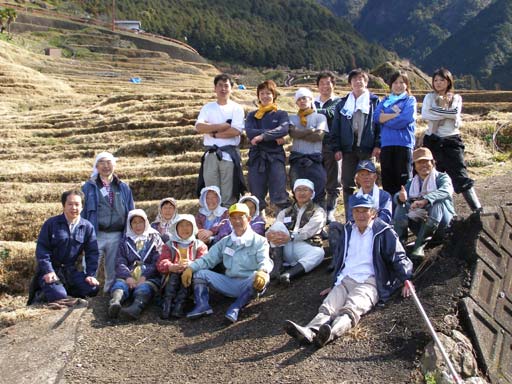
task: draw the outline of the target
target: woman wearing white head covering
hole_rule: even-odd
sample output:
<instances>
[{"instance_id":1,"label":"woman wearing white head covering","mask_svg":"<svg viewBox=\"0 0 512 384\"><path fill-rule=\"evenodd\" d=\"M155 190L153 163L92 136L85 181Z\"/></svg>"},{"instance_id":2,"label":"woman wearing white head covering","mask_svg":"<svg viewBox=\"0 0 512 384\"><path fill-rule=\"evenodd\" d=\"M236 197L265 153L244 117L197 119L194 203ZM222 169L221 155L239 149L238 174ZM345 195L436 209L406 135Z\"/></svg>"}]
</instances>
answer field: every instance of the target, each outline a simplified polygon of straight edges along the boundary
<instances>
[{"instance_id":1,"label":"woman wearing white head covering","mask_svg":"<svg viewBox=\"0 0 512 384\"><path fill-rule=\"evenodd\" d=\"M175 199L171 197L168 197L161 200L158 207L158 213L155 220L151 223L151 227L158 231L160 234L164 243L166 243L170 238L172 234L172 225L173 221L177 214L177 203Z\"/></svg>"},{"instance_id":2,"label":"woman wearing white head covering","mask_svg":"<svg viewBox=\"0 0 512 384\"><path fill-rule=\"evenodd\" d=\"M312 270L318 266L324 258L324 251L322 245L321 233L326 221L326 212L312 201L315 195L313 181L306 179L296 179L293 191L296 202L290 207L279 212L274 223L267 232L266 236L271 246L271 253L274 263L274 269L271 274L271 278L279 278L280 282L289 284L290 280ZM291 267L281 273L282 265Z\"/></svg>"},{"instance_id":3,"label":"woman wearing white head covering","mask_svg":"<svg viewBox=\"0 0 512 384\"><path fill-rule=\"evenodd\" d=\"M118 178L114 172L117 160L110 152L102 152L97 155L94 162L91 177L82 187L85 198L84 208L81 215L93 224L96 232L100 257L104 257L105 280L103 291L108 293L115 280L115 261L119 243L125 228L128 212L135 208L132 192L129 186Z\"/></svg>"},{"instance_id":4,"label":"woman wearing white head covering","mask_svg":"<svg viewBox=\"0 0 512 384\"><path fill-rule=\"evenodd\" d=\"M181 277L182 273L191 262L201 257L208 252L207 246L200 240L196 238L198 230L194 216L187 214L177 215L172 225L171 238L163 247L157 266L159 272L165 275L163 291L164 291L161 318L167 320L170 316L177 318L184 316L184 302L189 294L189 289L183 286L181 282Z\"/></svg>"},{"instance_id":5,"label":"woman wearing white head covering","mask_svg":"<svg viewBox=\"0 0 512 384\"><path fill-rule=\"evenodd\" d=\"M222 201L219 188L216 186L210 186L202 188L199 201L200 206L198 214L196 216L196 222L199 229L197 236L202 241L210 246L213 245L216 236L220 228L229 217L227 208L221 206Z\"/></svg>"},{"instance_id":6,"label":"woman wearing white head covering","mask_svg":"<svg viewBox=\"0 0 512 384\"><path fill-rule=\"evenodd\" d=\"M116 280L111 290L112 297L109 307L109 316L116 319L121 311L133 319L137 319L144 307L148 305L155 293L159 290L161 278L156 266L163 244L159 233L151 227L144 211L140 209L133 209L128 215L126 234L119 245L116 261ZM134 301L129 307L121 308L121 302L133 295Z\"/></svg>"}]
</instances>

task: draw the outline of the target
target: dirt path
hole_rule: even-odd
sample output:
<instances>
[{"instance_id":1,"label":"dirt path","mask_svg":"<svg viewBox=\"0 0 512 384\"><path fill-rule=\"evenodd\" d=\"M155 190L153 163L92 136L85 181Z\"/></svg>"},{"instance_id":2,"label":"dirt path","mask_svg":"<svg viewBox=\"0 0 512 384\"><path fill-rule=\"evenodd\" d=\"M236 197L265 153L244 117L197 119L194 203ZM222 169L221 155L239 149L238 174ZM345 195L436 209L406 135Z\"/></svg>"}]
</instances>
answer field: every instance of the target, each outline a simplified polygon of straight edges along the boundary
<instances>
[{"instance_id":1,"label":"dirt path","mask_svg":"<svg viewBox=\"0 0 512 384\"><path fill-rule=\"evenodd\" d=\"M90 300L89 310L76 310L55 330L50 329L66 312L61 311L37 322L24 322L4 330L0 337L0 382L117 383L137 380L142 382L233 383L261 383L265 382L288 383L409 383L418 380L417 360L424 346L430 339L412 302L395 297L383 308L378 308L367 315L353 332L320 350L310 347L301 347L284 333L282 326L285 319L291 319L299 323L305 323L313 317L322 300L318 292L329 285L330 277L324 265L294 283L288 288L273 284L265 296L251 303L242 313L240 322L226 327L222 316L230 301L213 293L211 299L215 314L198 320L160 321L156 305L147 311L138 322L110 322L106 312L108 297L100 297ZM437 255L437 260L426 273L414 281L420 297L437 330L449 329L444 322L445 315L456 313L456 303L466 288L468 267L462 257L450 253L454 243L428 250L430 255ZM484 204L503 204L510 200L508 188L512 172L481 181L478 190ZM461 198L456 196L457 211L462 212L467 210Z\"/></svg>"}]
</instances>

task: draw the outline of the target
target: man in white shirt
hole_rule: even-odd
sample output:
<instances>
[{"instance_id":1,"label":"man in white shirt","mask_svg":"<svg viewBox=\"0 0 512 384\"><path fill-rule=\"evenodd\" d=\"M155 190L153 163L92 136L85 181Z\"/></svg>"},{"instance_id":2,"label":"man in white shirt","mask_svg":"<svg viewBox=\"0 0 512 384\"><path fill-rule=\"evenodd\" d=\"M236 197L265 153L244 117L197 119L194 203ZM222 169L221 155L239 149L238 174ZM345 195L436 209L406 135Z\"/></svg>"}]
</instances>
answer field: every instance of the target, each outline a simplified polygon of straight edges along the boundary
<instances>
[{"instance_id":1,"label":"man in white shirt","mask_svg":"<svg viewBox=\"0 0 512 384\"><path fill-rule=\"evenodd\" d=\"M214 90L217 98L215 102L210 102L203 106L199 114L195 127L196 131L204 135L203 143L205 147L205 152L201 160L197 192L206 186L218 186L221 192L222 204L227 207L238 201L240 195L244 193L246 189L242 172L239 148L240 138L244 125L244 110L240 105L230 100L233 83L232 79L226 74L219 74L214 79Z\"/></svg>"},{"instance_id":2,"label":"man in white shirt","mask_svg":"<svg viewBox=\"0 0 512 384\"><path fill-rule=\"evenodd\" d=\"M359 322L361 316L368 312L379 302L386 302L395 290L412 276L412 263L406 256L404 250L391 226L377 217L371 196L367 195L355 196L352 211L355 223L349 222L345 224L338 249L337 262L335 270L333 287L322 291L321 295L328 294L319 309L318 314L304 327L287 319L285 325L285 332L300 342L313 343L320 347L341 336ZM405 285L402 290L402 297L410 297L410 291Z\"/></svg>"}]
</instances>

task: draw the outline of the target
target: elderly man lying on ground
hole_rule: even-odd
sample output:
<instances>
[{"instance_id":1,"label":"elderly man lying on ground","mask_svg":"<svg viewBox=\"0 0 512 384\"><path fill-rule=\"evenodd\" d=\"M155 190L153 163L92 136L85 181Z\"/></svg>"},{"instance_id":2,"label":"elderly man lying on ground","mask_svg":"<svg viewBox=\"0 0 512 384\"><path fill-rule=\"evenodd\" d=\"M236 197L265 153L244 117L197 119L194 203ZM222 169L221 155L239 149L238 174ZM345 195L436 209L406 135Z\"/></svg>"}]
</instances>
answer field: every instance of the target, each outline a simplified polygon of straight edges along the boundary
<instances>
[{"instance_id":1,"label":"elderly man lying on ground","mask_svg":"<svg viewBox=\"0 0 512 384\"><path fill-rule=\"evenodd\" d=\"M303 327L287 319L285 325L285 332L300 342L313 343L321 347L342 335L358 323L361 316L368 312L379 302L386 302L395 290L412 276L412 263L406 256L404 250L391 226L376 216L376 211L372 197L367 194L353 198L352 214L355 222L347 222L340 238L340 246L336 249L339 253L336 257L337 262L335 269L333 287L323 291L322 294L328 293L319 309L318 313L307 325ZM410 294L409 289L405 285L401 294L407 298Z\"/></svg>"}]
</instances>

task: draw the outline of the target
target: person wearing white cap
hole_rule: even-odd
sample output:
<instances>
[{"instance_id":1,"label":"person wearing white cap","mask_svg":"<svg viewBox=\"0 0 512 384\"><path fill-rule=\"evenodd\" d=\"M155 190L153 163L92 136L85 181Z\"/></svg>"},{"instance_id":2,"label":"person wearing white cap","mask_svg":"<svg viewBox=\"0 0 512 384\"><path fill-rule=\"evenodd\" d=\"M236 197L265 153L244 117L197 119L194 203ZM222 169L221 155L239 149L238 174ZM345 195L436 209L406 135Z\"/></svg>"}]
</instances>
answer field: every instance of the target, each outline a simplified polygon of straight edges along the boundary
<instances>
[{"instance_id":1,"label":"person wearing white cap","mask_svg":"<svg viewBox=\"0 0 512 384\"><path fill-rule=\"evenodd\" d=\"M355 196L353 201L352 212L355 222L347 222L344 226L336 257L336 264L332 287L322 291L321 295L328 294L320 307L316 316L305 326L301 326L291 320L286 320L284 327L286 333L300 342L309 344L313 343L321 347L341 336L358 323L362 315L368 312L379 302L385 303L400 286L412 277L412 262L407 258L404 250L391 226L377 217L372 197L368 195ZM409 297L411 293L408 287L404 286L402 290L402 297Z\"/></svg>"},{"instance_id":2,"label":"person wearing white cap","mask_svg":"<svg viewBox=\"0 0 512 384\"><path fill-rule=\"evenodd\" d=\"M274 223L268 230L266 236L271 246L271 252L274 262L274 269L271 274L271 278L279 278L279 282L289 284L290 280L312 270L322 262L325 255L322 242L321 233L326 221L325 210L313 202L314 194L314 185L312 181L307 179L296 179L293 190L295 202L292 206L279 212ZM289 267L281 274L283 265Z\"/></svg>"},{"instance_id":3,"label":"person wearing white cap","mask_svg":"<svg viewBox=\"0 0 512 384\"><path fill-rule=\"evenodd\" d=\"M100 257L104 258L105 281L103 291L108 293L115 279L115 260L121 238L126 226L128 212L135 208L132 192L128 185L120 180L114 172L117 160L110 152L102 152L96 156L92 171L91 178L81 187L85 197L85 205L81 215L94 225L97 236L98 245L100 252Z\"/></svg>"},{"instance_id":4,"label":"person wearing white cap","mask_svg":"<svg viewBox=\"0 0 512 384\"><path fill-rule=\"evenodd\" d=\"M327 120L325 116L316 112L313 102L313 94L308 88L299 88L295 95L295 102L299 109L297 115L290 115L290 123L289 134L293 141L289 158L290 168L289 172L290 178L290 183L292 187L297 179L309 179L314 183L315 191L315 195L313 201L323 207L325 207L325 187L327 176L322 160L322 144L324 135L328 132Z\"/></svg>"}]
</instances>

